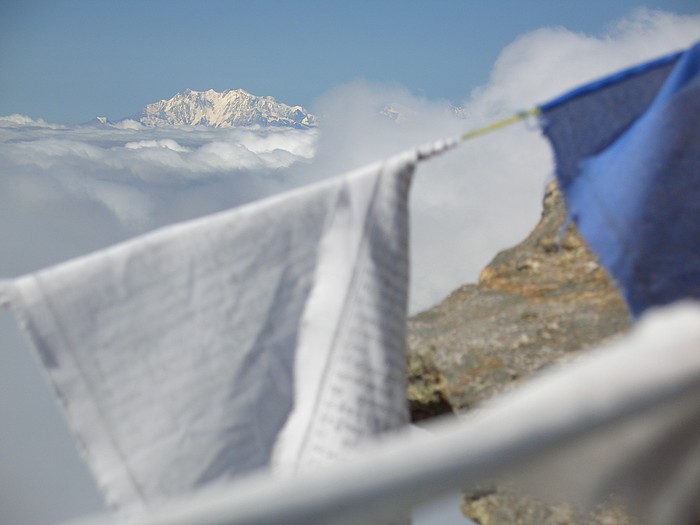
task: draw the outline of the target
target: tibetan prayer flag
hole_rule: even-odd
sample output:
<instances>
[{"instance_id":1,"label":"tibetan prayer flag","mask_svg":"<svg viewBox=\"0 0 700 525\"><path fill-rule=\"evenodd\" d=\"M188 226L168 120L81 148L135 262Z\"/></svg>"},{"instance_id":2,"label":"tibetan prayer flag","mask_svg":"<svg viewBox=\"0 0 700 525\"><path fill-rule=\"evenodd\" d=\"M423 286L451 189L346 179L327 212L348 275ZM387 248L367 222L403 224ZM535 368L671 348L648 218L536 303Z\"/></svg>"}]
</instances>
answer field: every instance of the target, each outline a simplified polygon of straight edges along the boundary
<instances>
[{"instance_id":1,"label":"tibetan prayer flag","mask_svg":"<svg viewBox=\"0 0 700 525\"><path fill-rule=\"evenodd\" d=\"M619 73L577 89L541 106L543 130L553 147L556 164L556 176L565 195L570 216L577 225L582 235L617 282L633 315L638 316L648 307L667 304L683 298L700 298L700 44L684 52L671 55Z\"/></svg>"},{"instance_id":2,"label":"tibetan prayer flag","mask_svg":"<svg viewBox=\"0 0 700 525\"><path fill-rule=\"evenodd\" d=\"M366 438L407 424L404 333L408 282L408 191L417 160L454 144L441 143L427 149L415 149L336 178L223 213L171 226L101 251L5 283L6 299L22 322L34 344L89 465L109 503L117 509L135 510L191 493L199 487L219 485L252 470L268 468L289 473L332 461Z\"/></svg>"}]
</instances>

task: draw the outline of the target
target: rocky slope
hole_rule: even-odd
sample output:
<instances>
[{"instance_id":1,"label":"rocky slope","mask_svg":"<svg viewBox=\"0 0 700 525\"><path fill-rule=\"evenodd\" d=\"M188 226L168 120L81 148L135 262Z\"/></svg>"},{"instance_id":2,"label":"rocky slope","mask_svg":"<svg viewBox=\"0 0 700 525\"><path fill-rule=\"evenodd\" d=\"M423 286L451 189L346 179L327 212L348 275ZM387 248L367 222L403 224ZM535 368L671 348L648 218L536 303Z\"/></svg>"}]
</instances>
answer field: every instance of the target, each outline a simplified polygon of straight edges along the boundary
<instances>
[{"instance_id":1,"label":"rocky slope","mask_svg":"<svg viewBox=\"0 0 700 525\"><path fill-rule=\"evenodd\" d=\"M437 306L410 319L408 325L409 367L409 395L414 421L445 412L464 412L480 402L510 388L550 364L571 358L591 347L626 330L631 322L625 306L612 282L579 237L573 225L566 226L566 215L562 197L553 182L545 194L542 218L532 233L520 244L498 254L482 272L478 283L462 286ZM542 525L625 524L630 523L620 510L605 508L598 516L585 516L566 506L552 507L518 495L502 486L464 496L463 512L482 525Z\"/></svg>"},{"instance_id":2,"label":"rocky slope","mask_svg":"<svg viewBox=\"0 0 700 525\"><path fill-rule=\"evenodd\" d=\"M317 119L300 106L291 106L278 102L272 97L261 97L253 95L241 89L218 92L213 90L199 91L189 89L182 93L178 93L170 99L149 104L138 114L131 118L147 126L186 126L198 125L215 127L268 126L302 128L314 127Z\"/></svg>"}]
</instances>

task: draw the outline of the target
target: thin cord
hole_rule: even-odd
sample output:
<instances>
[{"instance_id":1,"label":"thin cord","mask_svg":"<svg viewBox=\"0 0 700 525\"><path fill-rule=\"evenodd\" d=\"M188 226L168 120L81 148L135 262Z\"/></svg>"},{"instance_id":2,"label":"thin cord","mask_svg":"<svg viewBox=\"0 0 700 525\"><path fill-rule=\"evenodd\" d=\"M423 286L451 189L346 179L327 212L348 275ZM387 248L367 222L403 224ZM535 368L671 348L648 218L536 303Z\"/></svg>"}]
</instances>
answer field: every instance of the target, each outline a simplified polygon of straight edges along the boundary
<instances>
[{"instance_id":1,"label":"thin cord","mask_svg":"<svg viewBox=\"0 0 700 525\"><path fill-rule=\"evenodd\" d=\"M534 107L526 111L521 112L499 121L490 124L478 129L464 133L460 136L461 141L466 141L493 132L510 125L527 119L531 117L539 115L541 112L539 107Z\"/></svg>"}]
</instances>

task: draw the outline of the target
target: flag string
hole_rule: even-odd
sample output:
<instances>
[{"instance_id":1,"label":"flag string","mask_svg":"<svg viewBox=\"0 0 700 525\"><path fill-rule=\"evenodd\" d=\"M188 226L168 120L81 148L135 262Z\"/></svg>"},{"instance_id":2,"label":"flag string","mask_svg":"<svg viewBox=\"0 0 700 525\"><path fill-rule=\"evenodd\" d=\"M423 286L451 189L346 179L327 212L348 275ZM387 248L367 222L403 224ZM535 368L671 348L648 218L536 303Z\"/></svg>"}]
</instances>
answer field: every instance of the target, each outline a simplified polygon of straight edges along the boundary
<instances>
[{"instance_id":1,"label":"flag string","mask_svg":"<svg viewBox=\"0 0 700 525\"><path fill-rule=\"evenodd\" d=\"M485 126L465 133L460 136L460 140L463 142L501 129L510 125L527 119L531 117L538 116L541 112L539 107L536 106L526 111L519 112L509 117L492 123Z\"/></svg>"}]
</instances>

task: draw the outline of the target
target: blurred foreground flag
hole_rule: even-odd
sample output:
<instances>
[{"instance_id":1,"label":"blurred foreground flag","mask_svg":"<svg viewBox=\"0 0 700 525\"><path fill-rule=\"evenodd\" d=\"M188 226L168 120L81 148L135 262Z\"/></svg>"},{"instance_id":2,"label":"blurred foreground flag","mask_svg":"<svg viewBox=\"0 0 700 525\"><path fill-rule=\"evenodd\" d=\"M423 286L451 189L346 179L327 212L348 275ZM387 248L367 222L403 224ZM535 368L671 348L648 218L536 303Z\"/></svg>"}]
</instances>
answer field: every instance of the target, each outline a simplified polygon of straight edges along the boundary
<instances>
[{"instance_id":1,"label":"blurred foreground flag","mask_svg":"<svg viewBox=\"0 0 700 525\"><path fill-rule=\"evenodd\" d=\"M341 177L213 216L169 227L102 251L9 282L5 287L9 302L32 339L90 467L109 503L116 508L136 509L191 492L194 488L220 484L247 472L269 466L287 472L332 460L365 438L407 423L404 338L408 267L408 226L407 196L417 160L447 146L437 143L433 150L410 151Z\"/></svg>"},{"instance_id":2,"label":"blurred foreground flag","mask_svg":"<svg viewBox=\"0 0 700 525\"><path fill-rule=\"evenodd\" d=\"M700 298L700 43L689 50L662 58L622 72L575 90L541 107L544 132L553 146L557 168L556 176L565 194L570 215L588 243L619 284L632 313L637 317L649 306L666 304L682 298Z\"/></svg>"}]
</instances>

